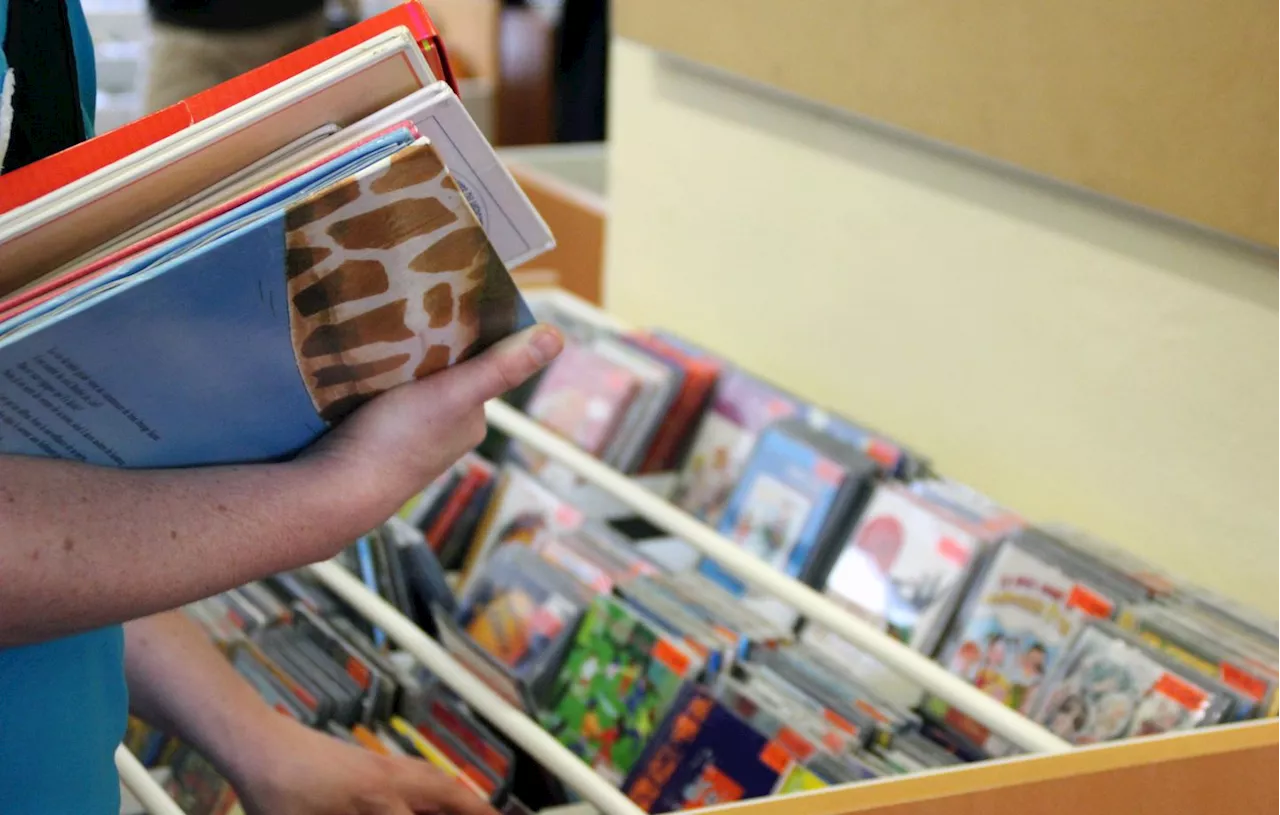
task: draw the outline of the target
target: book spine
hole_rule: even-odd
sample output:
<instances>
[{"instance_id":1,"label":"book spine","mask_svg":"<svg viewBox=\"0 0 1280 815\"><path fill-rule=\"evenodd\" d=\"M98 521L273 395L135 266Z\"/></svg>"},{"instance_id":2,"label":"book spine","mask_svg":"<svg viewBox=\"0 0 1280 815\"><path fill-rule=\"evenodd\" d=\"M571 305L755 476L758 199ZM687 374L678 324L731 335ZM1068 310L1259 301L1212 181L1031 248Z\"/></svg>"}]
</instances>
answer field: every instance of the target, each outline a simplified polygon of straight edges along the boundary
<instances>
[{"instance_id":1,"label":"book spine","mask_svg":"<svg viewBox=\"0 0 1280 815\"><path fill-rule=\"evenodd\" d=\"M473 469L468 472L450 498L442 511L425 534L426 539L436 553L440 552L449 532L480 485L484 475Z\"/></svg>"}]
</instances>

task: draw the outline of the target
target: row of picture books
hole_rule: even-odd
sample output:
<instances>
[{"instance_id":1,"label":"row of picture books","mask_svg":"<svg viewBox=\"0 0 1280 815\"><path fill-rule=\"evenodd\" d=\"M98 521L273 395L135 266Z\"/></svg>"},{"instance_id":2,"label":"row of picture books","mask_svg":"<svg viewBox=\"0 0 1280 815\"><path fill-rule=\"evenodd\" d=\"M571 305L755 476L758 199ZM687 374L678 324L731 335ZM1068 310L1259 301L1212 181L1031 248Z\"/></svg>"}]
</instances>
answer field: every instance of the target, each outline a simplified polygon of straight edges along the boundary
<instances>
[{"instance_id":1,"label":"row of picture books","mask_svg":"<svg viewBox=\"0 0 1280 815\"><path fill-rule=\"evenodd\" d=\"M570 348L538 381L508 399L567 438L608 412L592 393L610 384L603 369L576 375L573 362L598 342L715 369L698 398L685 396L687 376L666 393L638 413L620 417L590 451L607 459L610 445L628 449L638 478L674 470L672 499L744 547L1077 745L1276 714L1276 624L1069 527L1032 524L973 490L937 475L925 459L885 436L832 416L667 333L620 331L576 302L529 293L526 298L538 319L562 326ZM663 812L917 771L1018 752L982 727L774 600L751 592L715 563L672 563L650 532L601 512L575 480L522 445L495 436L442 475L383 526L353 544L341 559L362 581L434 637L455 658L649 812ZM315 720L339 737L385 746L407 727L432 745L416 752L456 771L501 805L513 798L540 809L567 794L533 761L488 728L449 740L406 683L410 675L478 724L486 723L325 591L296 574L263 582L293 614L292 623L253 606L265 592L247 588L204 603L203 619L232 621L215 639L259 644L226 648L244 667L249 652L271 677L291 673L258 643L290 637L270 631L308 631L301 605L318 613L364 656L377 655L402 689L393 704L356 721ZM291 714L306 706L260 678L256 682ZM486 744L518 757L506 776L489 760ZM674 453L657 455L652 442L665 434Z\"/></svg>"},{"instance_id":2,"label":"row of picture books","mask_svg":"<svg viewBox=\"0 0 1280 815\"><path fill-rule=\"evenodd\" d=\"M963 484L939 476L925 458L895 440L813 406L668 332L627 332L575 300L527 294L537 319L561 326L571 346L540 379L508 399L543 424L617 467L640 476L674 470L672 501L773 567L824 592L829 598L1074 744L1087 744L1277 714L1277 623L1068 525L1034 524ZM668 591L665 617L628 592L653 580L652 574L609 582L581 563L610 536L614 553L652 551L619 533L633 524L601 521L567 472L519 443L496 439L465 460L403 508L401 518L421 529L446 567L460 576L465 610L509 543L527 547L662 623L677 642L702 643L703 685L716 687L704 641L684 627L709 615L688 608L717 589L736 611L771 625L769 638L735 637L723 660L777 646L800 649L842 672L839 687L863 687L908 716L909 729L958 760L975 760L1018 752L965 715L892 675L844 640L808 622L772 597L759 596L714 562L701 560L691 576L657 557L649 568L674 567L678 580L699 580L698 590L673 602ZM621 388L635 354L676 375L653 400L639 383ZM526 599L501 606L508 631L547 623L541 605ZM491 658L510 657L495 634L466 629ZM554 660L535 676L523 677L536 692L565 664ZM545 712L555 702L534 692L533 702L552 726L566 727ZM584 757L619 783L627 777L586 751ZM579 750L581 733L569 724L564 742ZM742 631L715 618L712 631ZM473 610L454 619L470 625Z\"/></svg>"},{"instance_id":3,"label":"row of picture books","mask_svg":"<svg viewBox=\"0 0 1280 815\"><path fill-rule=\"evenodd\" d=\"M186 606L183 611L198 623L235 668L277 712L352 744L386 755L409 755L429 762L507 815L519 815L566 802L565 791L526 754L504 740L419 662L389 647L383 635L305 571L279 574ZM234 789L195 748L131 716L123 744L160 780L165 790L187 815L242 815ZM416 543L411 529L389 527L386 533L398 535L395 550L401 554Z\"/></svg>"},{"instance_id":4,"label":"row of picture books","mask_svg":"<svg viewBox=\"0 0 1280 815\"><path fill-rule=\"evenodd\" d=\"M395 535L374 534L353 549L350 566L373 589L436 637L451 654L649 812L663 812L942 767L1016 751L939 701L870 665L870 660L843 642L750 605L710 574L666 567L618 529L570 503L513 461L496 467L473 453L391 523L426 530L419 564L378 555ZM1020 526L996 544L966 589L936 651L949 667L1073 743L1083 744L1180 730L1275 713L1275 640L1208 594L1175 588L1123 556L1068 529ZM469 535L441 518L449 504L460 518L459 485L482 471L481 486L466 503L485 506ZM473 540L468 552L453 552L458 600L438 560L426 558L459 534ZM911 519L910 513L863 514L855 529L881 518Z\"/></svg>"}]
</instances>

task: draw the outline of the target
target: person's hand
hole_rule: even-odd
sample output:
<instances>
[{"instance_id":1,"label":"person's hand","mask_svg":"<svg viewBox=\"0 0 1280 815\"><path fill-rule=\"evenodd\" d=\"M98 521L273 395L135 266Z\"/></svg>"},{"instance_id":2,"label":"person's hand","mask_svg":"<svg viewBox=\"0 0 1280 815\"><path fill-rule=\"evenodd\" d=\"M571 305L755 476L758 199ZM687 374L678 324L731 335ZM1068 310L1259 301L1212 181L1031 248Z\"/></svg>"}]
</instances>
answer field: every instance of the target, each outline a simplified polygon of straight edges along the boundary
<instances>
[{"instance_id":1,"label":"person's hand","mask_svg":"<svg viewBox=\"0 0 1280 815\"><path fill-rule=\"evenodd\" d=\"M563 339L555 327L540 325L503 340L475 358L439 372L423 380L395 388L363 405L297 461L303 466L322 468L326 476L339 480L339 493L371 528L384 520L485 437L484 403L524 383L561 352Z\"/></svg>"},{"instance_id":2,"label":"person's hand","mask_svg":"<svg viewBox=\"0 0 1280 815\"><path fill-rule=\"evenodd\" d=\"M496 815L495 811L472 791L421 759L399 756L386 756L349 744L280 715L279 724L271 724L253 749L254 759L232 779L246 815Z\"/></svg>"}]
</instances>

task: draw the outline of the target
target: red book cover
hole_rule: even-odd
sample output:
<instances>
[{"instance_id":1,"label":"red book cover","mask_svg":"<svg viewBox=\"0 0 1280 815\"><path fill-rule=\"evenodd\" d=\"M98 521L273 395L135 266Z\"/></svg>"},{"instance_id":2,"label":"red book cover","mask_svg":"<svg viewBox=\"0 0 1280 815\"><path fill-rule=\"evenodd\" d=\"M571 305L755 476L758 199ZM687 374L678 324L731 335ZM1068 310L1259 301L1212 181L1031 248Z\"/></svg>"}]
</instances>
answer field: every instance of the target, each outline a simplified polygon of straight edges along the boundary
<instances>
[{"instance_id":1,"label":"red book cover","mask_svg":"<svg viewBox=\"0 0 1280 815\"><path fill-rule=\"evenodd\" d=\"M433 73L457 90L439 34L422 4L417 0L407 0L403 4L173 105L0 177L0 214L13 210L246 100L310 69L384 32L403 25L421 45Z\"/></svg>"},{"instance_id":2,"label":"red book cover","mask_svg":"<svg viewBox=\"0 0 1280 815\"><path fill-rule=\"evenodd\" d=\"M721 371L720 365L715 360L694 357L648 333L638 332L624 338L628 343L650 354L672 362L684 369L684 378L681 388L673 402L666 419L659 428L637 472L642 474L660 472L676 467L683 446L708 402Z\"/></svg>"},{"instance_id":3,"label":"red book cover","mask_svg":"<svg viewBox=\"0 0 1280 815\"><path fill-rule=\"evenodd\" d=\"M450 531L474 495L492 477L486 470L478 466L472 466L452 494L448 501L424 536L434 551L439 552Z\"/></svg>"}]
</instances>

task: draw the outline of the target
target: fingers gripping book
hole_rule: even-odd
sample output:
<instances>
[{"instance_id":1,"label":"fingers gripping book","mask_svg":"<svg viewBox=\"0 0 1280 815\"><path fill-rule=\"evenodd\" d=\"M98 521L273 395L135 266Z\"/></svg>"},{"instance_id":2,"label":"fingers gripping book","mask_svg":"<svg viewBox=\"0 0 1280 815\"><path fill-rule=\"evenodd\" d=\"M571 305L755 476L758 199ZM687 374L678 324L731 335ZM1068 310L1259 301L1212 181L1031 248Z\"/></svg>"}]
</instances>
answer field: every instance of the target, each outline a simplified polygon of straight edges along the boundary
<instances>
[{"instance_id":1,"label":"fingers gripping book","mask_svg":"<svg viewBox=\"0 0 1280 815\"><path fill-rule=\"evenodd\" d=\"M518 329L520 295L451 176L430 144L418 143L290 208L285 215L286 273L292 340L302 378L321 417L333 422L378 392L428 375L471 356Z\"/></svg>"},{"instance_id":2,"label":"fingers gripping book","mask_svg":"<svg viewBox=\"0 0 1280 815\"><path fill-rule=\"evenodd\" d=\"M0 327L0 453L39 455L126 467L155 467L280 459L300 450L372 396L466 359L534 321L457 184L432 145L407 126L351 148L308 172L109 269Z\"/></svg>"}]
</instances>

